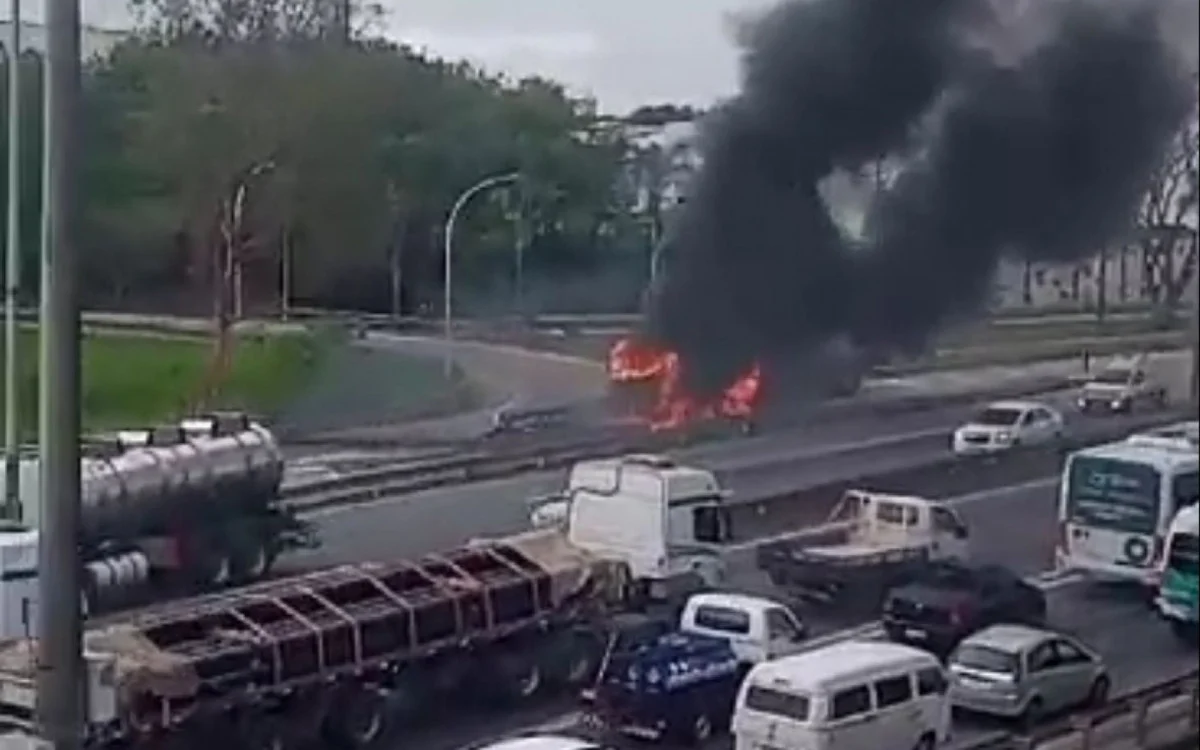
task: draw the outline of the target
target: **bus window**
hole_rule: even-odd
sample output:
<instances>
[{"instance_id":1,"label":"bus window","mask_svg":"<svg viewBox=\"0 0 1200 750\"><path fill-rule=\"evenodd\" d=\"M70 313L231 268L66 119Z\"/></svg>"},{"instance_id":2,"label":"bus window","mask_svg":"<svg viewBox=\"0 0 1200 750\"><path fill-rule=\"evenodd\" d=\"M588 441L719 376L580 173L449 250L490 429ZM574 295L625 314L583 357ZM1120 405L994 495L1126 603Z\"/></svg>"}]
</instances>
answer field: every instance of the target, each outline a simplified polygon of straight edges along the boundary
<instances>
[{"instance_id":1,"label":"bus window","mask_svg":"<svg viewBox=\"0 0 1200 750\"><path fill-rule=\"evenodd\" d=\"M1068 473L1068 485L1066 493L1066 518L1074 523L1129 533L1152 534L1159 528L1161 504L1160 499L1161 478L1154 466L1128 461L1088 456L1076 456L1071 461Z\"/></svg>"},{"instance_id":2,"label":"bus window","mask_svg":"<svg viewBox=\"0 0 1200 750\"><path fill-rule=\"evenodd\" d=\"M1200 473L1196 470L1191 470L1175 477L1172 483L1172 499L1175 511L1200 502Z\"/></svg>"}]
</instances>

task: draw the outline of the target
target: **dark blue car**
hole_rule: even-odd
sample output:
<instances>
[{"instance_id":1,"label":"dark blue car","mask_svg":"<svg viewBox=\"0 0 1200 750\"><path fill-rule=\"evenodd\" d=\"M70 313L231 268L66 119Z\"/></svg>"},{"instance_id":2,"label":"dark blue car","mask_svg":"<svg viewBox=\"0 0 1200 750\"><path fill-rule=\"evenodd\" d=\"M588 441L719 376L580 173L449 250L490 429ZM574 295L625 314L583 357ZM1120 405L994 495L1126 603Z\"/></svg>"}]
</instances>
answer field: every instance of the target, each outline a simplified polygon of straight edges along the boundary
<instances>
[{"instance_id":1,"label":"dark blue car","mask_svg":"<svg viewBox=\"0 0 1200 750\"><path fill-rule=\"evenodd\" d=\"M592 723L606 730L653 741L664 740L698 745L717 733L727 730L739 687L747 671L726 640L693 634L668 633L624 651L610 654L589 701Z\"/></svg>"}]
</instances>

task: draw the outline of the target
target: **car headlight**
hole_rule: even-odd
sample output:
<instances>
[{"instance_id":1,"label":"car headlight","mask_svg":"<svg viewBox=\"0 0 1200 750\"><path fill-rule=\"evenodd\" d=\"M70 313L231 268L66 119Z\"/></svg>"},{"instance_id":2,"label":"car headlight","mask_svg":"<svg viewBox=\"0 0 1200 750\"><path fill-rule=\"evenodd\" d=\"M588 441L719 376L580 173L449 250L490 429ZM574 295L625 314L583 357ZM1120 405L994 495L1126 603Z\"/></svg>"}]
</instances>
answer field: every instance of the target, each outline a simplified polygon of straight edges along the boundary
<instances>
[{"instance_id":1,"label":"car headlight","mask_svg":"<svg viewBox=\"0 0 1200 750\"><path fill-rule=\"evenodd\" d=\"M1006 431L995 432L994 437L995 441L999 443L1006 443L1011 441L1012 435L1010 432Z\"/></svg>"},{"instance_id":2,"label":"car headlight","mask_svg":"<svg viewBox=\"0 0 1200 750\"><path fill-rule=\"evenodd\" d=\"M1110 404L1111 408L1120 408L1124 405L1125 401L1125 397L1119 397L1112 400Z\"/></svg>"},{"instance_id":3,"label":"car headlight","mask_svg":"<svg viewBox=\"0 0 1200 750\"><path fill-rule=\"evenodd\" d=\"M1089 403L1088 399L1084 396L1080 396L1077 400L1077 405L1080 407L1086 407Z\"/></svg>"}]
</instances>

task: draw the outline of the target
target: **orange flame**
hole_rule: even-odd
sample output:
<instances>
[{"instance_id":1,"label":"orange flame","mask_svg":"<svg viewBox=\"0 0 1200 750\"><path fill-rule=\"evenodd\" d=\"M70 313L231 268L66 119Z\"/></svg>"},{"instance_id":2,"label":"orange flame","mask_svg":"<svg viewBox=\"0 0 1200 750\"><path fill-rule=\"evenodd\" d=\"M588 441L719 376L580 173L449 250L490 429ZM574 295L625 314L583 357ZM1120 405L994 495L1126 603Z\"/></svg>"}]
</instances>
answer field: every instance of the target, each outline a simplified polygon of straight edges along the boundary
<instances>
[{"instance_id":1,"label":"orange flame","mask_svg":"<svg viewBox=\"0 0 1200 750\"><path fill-rule=\"evenodd\" d=\"M657 386L654 403L640 416L653 431L676 429L694 422L723 418L748 419L754 414L761 391L761 370L757 364L727 387L717 400L710 402L702 402L685 391L682 385L682 365L676 353L657 349L631 338L621 338L609 352L608 371L610 381L616 384L644 383Z\"/></svg>"}]
</instances>

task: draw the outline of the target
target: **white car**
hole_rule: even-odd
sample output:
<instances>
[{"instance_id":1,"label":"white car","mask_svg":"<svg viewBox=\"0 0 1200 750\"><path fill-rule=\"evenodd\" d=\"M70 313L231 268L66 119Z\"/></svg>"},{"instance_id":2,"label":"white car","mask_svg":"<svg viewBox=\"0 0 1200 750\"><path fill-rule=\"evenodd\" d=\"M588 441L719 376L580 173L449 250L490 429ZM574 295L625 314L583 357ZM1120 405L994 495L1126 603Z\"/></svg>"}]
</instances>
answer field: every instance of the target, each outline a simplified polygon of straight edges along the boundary
<instances>
[{"instance_id":1,"label":"white car","mask_svg":"<svg viewBox=\"0 0 1200 750\"><path fill-rule=\"evenodd\" d=\"M1061 440L1065 431L1065 420L1061 413L1051 407L1037 402L1023 401L1002 401L990 404L972 419L954 432L952 440L952 449L955 455L962 456L991 455L1007 451L1019 446L1034 446L1050 444Z\"/></svg>"},{"instance_id":2,"label":"white car","mask_svg":"<svg viewBox=\"0 0 1200 750\"><path fill-rule=\"evenodd\" d=\"M1117 359L1091 377L1083 384L1077 399L1077 405L1082 412L1129 412L1144 406L1162 409L1168 404L1168 392L1165 384L1155 379L1147 367L1147 358L1143 355L1131 358Z\"/></svg>"},{"instance_id":3,"label":"white car","mask_svg":"<svg viewBox=\"0 0 1200 750\"><path fill-rule=\"evenodd\" d=\"M607 750L602 746L582 739L561 735L550 735L532 735L502 740L472 749L475 750Z\"/></svg>"}]
</instances>

